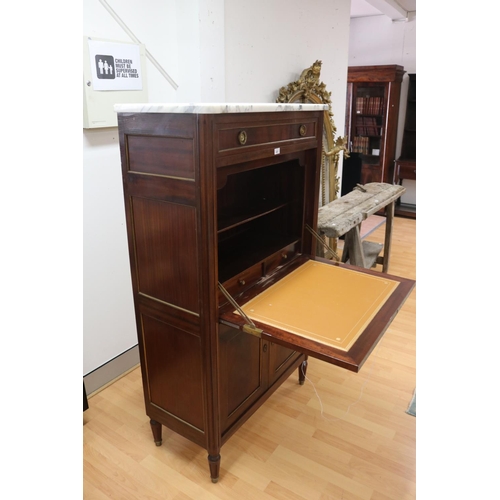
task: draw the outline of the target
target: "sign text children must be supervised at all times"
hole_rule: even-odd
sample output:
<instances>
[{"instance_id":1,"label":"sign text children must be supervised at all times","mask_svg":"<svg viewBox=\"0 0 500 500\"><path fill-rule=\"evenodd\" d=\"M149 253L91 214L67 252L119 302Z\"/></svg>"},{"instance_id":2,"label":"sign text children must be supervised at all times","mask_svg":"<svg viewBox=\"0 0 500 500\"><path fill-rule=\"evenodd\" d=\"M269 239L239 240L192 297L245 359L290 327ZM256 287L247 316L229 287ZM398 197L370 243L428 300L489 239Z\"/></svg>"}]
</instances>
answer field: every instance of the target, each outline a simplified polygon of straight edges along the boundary
<instances>
[{"instance_id":1,"label":"sign text children must be supervised at all times","mask_svg":"<svg viewBox=\"0 0 500 500\"><path fill-rule=\"evenodd\" d=\"M89 53L91 61L91 67L94 90L142 90L142 83L140 50L138 45L99 41L89 39Z\"/></svg>"}]
</instances>

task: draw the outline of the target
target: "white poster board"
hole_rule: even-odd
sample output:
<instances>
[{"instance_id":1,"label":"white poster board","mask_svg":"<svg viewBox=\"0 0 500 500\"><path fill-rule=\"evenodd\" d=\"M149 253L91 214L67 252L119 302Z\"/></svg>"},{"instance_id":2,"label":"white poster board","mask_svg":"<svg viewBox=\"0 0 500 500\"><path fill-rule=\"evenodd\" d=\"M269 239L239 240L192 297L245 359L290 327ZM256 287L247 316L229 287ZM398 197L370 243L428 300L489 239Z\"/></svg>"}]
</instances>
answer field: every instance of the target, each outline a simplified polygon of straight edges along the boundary
<instances>
[{"instance_id":1,"label":"white poster board","mask_svg":"<svg viewBox=\"0 0 500 500\"><path fill-rule=\"evenodd\" d=\"M114 105L120 103L148 103L148 88L146 70L146 49L144 45L114 40L107 40L84 36L83 45L83 128L117 127L117 115L114 109Z\"/></svg>"},{"instance_id":2,"label":"white poster board","mask_svg":"<svg viewBox=\"0 0 500 500\"><path fill-rule=\"evenodd\" d=\"M138 90L142 90L143 86L139 46L134 44L117 43L113 42L88 39L89 53L93 87L94 91Z\"/></svg>"}]
</instances>

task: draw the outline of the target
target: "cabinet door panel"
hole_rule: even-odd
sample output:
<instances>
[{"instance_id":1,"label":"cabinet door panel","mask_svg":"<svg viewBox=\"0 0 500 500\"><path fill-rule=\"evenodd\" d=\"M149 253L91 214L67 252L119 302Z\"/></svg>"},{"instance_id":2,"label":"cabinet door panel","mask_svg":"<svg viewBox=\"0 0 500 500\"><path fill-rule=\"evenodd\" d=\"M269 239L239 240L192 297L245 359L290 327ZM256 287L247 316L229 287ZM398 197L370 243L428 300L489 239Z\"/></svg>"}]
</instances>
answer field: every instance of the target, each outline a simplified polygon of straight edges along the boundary
<instances>
[{"instance_id":1,"label":"cabinet door panel","mask_svg":"<svg viewBox=\"0 0 500 500\"><path fill-rule=\"evenodd\" d=\"M269 370L270 384L273 384L276 379L294 362L296 361L301 354L289 348L270 342L269 345Z\"/></svg>"},{"instance_id":2,"label":"cabinet door panel","mask_svg":"<svg viewBox=\"0 0 500 500\"><path fill-rule=\"evenodd\" d=\"M263 370L263 359L264 353L261 339L225 325L219 325L221 385L220 403L221 407L221 426L224 431L229 426L264 392L267 385L267 375Z\"/></svg>"}]
</instances>

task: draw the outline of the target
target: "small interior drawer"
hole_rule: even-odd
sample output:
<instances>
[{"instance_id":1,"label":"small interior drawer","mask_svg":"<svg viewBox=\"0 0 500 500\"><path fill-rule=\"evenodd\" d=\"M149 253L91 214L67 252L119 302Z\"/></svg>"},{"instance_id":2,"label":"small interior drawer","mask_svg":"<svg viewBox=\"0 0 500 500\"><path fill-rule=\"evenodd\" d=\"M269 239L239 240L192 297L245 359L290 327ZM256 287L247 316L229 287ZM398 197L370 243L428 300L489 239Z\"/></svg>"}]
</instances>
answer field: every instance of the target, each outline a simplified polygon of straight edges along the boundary
<instances>
[{"instance_id":1,"label":"small interior drawer","mask_svg":"<svg viewBox=\"0 0 500 500\"><path fill-rule=\"evenodd\" d=\"M224 287L232 297L239 294L247 289L262 277L262 263L257 263L244 271L229 279L223 283ZM220 290L219 293L219 304L223 303L227 301Z\"/></svg>"}]
</instances>

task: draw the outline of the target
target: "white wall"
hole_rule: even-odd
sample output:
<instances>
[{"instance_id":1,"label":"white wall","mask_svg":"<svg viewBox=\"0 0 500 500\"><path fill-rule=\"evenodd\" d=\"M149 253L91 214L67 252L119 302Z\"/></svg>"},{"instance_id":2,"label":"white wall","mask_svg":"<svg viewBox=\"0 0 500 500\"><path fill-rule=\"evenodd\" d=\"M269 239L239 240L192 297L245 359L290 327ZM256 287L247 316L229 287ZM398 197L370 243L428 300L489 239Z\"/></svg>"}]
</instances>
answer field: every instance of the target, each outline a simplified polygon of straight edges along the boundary
<instances>
[{"instance_id":1,"label":"white wall","mask_svg":"<svg viewBox=\"0 0 500 500\"><path fill-rule=\"evenodd\" d=\"M226 101L231 102L243 101L252 102L275 102L281 87L298 79L302 70L309 67L318 59L323 62L320 78L332 94L332 109L338 132L342 136L344 131L346 86L348 53L350 1L340 0L315 0L306 2L298 0L278 1L258 0L232 0L226 2L225 54L226 60Z\"/></svg>"},{"instance_id":2,"label":"white wall","mask_svg":"<svg viewBox=\"0 0 500 500\"><path fill-rule=\"evenodd\" d=\"M416 73L416 19L406 22L394 22L385 15L351 19L351 27L349 41L349 66L396 64L402 65L408 73Z\"/></svg>"},{"instance_id":3,"label":"white wall","mask_svg":"<svg viewBox=\"0 0 500 500\"><path fill-rule=\"evenodd\" d=\"M254 0L250 2L242 0L233 0L226 2L225 49L226 81L226 102L276 102L280 88L298 79L302 71L319 59L323 62L320 77L331 94L333 118L339 135L344 135L345 105L349 34L350 1L340 0L317 0L306 2L298 0L278 1ZM339 178L342 171L342 157L339 163Z\"/></svg>"},{"instance_id":4,"label":"white wall","mask_svg":"<svg viewBox=\"0 0 500 500\"><path fill-rule=\"evenodd\" d=\"M320 58L323 62L321 79L332 93L334 117L339 133L343 133L344 123L350 2L343 0L316 0L302 3L297 0L252 1L230 0L141 0L106 0L112 8L179 86L175 91L148 60L147 69L149 102L275 102L280 87L298 78L302 70ZM137 344L128 257L117 129L83 130L84 246L84 307L83 370L85 375ZM127 35L103 7L99 0L83 0L83 35L122 41L130 41Z\"/></svg>"},{"instance_id":5,"label":"white wall","mask_svg":"<svg viewBox=\"0 0 500 500\"><path fill-rule=\"evenodd\" d=\"M403 80L398 128L398 133L396 153L396 158L400 156L408 88L408 73L416 73L416 19L406 22L394 22L386 16L367 17L351 19L351 27L349 41L349 66L397 64L403 66L406 72ZM401 198L404 203L416 204L416 181L406 180L403 183L407 191Z\"/></svg>"},{"instance_id":6,"label":"white wall","mask_svg":"<svg viewBox=\"0 0 500 500\"><path fill-rule=\"evenodd\" d=\"M137 344L128 256L117 127L103 129L83 130L83 215L84 245L83 249L84 275L83 305L84 309L83 352L83 375L87 374ZM156 0L128 1L106 0L108 4L131 31L179 86L177 92L148 59L146 69L150 102L196 101L201 99L200 40L200 25L206 24L199 12L199 5L208 3L223 4L223 0L212 2L193 0ZM83 35L120 41L133 41L98 0L83 0Z\"/></svg>"}]
</instances>

